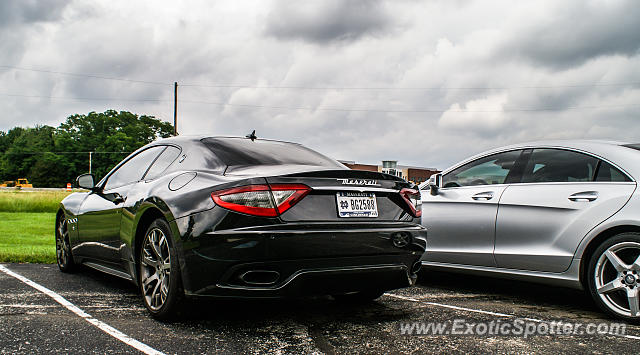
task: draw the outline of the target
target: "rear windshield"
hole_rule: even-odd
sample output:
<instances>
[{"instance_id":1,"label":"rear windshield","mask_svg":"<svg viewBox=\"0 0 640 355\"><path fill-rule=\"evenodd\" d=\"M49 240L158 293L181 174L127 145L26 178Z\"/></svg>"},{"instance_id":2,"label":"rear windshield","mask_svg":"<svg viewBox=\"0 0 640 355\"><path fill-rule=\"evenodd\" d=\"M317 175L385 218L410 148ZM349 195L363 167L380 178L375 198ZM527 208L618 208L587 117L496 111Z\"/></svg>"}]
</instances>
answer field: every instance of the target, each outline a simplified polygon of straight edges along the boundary
<instances>
[{"instance_id":1,"label":"rear windshield","mask_svg":"<svg viewBox=\"0 0 640 355\"><path fill-rule=\"evenodd\" d=\"M640 143L638 144L633 144L623 145L626 147L638 150L640 150Z\"/></svg>"},{"instance_id":2,"label":"rear windshield","mask_svg":"<svg viewBox=\"0 0 640 355\"><path fill-rule=\"evenodd\" d=\"M201 141L225 164L229 166L279 165L282 164L306 165L336 168L344 167L338 162L319 153L298 144L274 141L262 140L251 141L250 139L242 138L206 138Z\"/></svg>"}]
</instances>

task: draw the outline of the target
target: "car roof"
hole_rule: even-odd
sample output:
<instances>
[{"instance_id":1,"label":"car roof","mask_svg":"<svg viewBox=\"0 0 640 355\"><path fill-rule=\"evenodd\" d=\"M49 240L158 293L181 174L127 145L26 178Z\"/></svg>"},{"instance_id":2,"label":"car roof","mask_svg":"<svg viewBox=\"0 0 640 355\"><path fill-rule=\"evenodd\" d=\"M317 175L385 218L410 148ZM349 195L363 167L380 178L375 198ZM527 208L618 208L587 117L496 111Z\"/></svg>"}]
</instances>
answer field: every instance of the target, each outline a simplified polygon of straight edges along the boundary
<instances>
[{"instance_id":1,"label":"car roof","mask_svg":"<svg viewBox=\"0 0 640 355\"><path fill-rule=\"evenodd\" d=\"M565 140L543 140L520 143L501 148L525 148L546 146L547 147L558 147L575 148L589 150L590 146L596 148L603 146L622 146L626 144L632 144L631 142L627 142L610 140L599 140L577 139Z\"/></svg>"},{"instance_id":2,"label":"car roof","mask_svg":"<svg viewBox=\"0 0 640 355\"><path fill-rule=\"evenodd\" d=\"M552 148L567 149L585 152L598 157L609 162L628 173L636 180L640 179L640 165L638 158L639 150L629 148L624 146L630 144L635 144L629 142L609 140L589 140L585 139L579 140L574 139L570 140L544 140L521 143L504 146L488 150L463 160L444 170L444 174L458 167L481 157L509 150L535 148Z\"/></svg>"},{"instance_id":3,"label":"car roof","mask_svg":"<svg viewBox=\"0 0 640 355\"><path fill-rule=\"evenodd\" d=\"M204 139L212 138L217 139L249 139L249 138L237 136L223 136L201 135L180 135L167 138L163 138L155 141L152 143L162 144L173 143L178 144L187 142L187 143L200 141ZM262 138L258 138L255 140L263 141L267 141L284 143L300 145L300 143L278 140L268 139Z\"/></svg>"}]
</instances>

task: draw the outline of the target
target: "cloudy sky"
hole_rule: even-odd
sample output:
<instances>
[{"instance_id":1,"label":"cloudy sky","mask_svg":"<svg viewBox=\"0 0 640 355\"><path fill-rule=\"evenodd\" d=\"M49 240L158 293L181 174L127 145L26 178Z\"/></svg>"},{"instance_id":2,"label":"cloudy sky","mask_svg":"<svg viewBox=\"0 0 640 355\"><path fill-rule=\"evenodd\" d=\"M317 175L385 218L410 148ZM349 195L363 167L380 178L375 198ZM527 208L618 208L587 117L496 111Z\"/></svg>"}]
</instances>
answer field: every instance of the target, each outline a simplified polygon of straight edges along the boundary
<instances>
[{"instance_id":1,"label":"cloudy sky","mask_svg":"<svg viewBox=\"0 0 640 355\"><path fill-rule=\"evenodd\" d=\"M140 1L4 0L0 4L0 130L39 124L57 125L69 115L109 109L125 110L173 121L173 81L179 82L179 132L183 134L244 135L254 129L260 137L300 142L335 158L371 163L390 158L408 164L442 168L469 155L504 144L540 139L590 138L640 141L640 6L636 0L466 1L355 0L247 1Z\"/></svg>"}]
</instances>

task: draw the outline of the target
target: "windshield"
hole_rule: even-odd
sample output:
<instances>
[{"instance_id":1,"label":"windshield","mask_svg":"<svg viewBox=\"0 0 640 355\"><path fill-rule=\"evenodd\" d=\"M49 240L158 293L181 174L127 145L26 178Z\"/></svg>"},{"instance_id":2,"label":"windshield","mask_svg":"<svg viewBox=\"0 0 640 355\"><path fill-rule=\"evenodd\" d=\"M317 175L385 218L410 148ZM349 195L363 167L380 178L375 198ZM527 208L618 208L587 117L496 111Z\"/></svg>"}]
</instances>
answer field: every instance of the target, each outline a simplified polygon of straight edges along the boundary
<instances>
[{"instance_id":1,"label":"windshield","mask_svg":"<svg viewBox=\"0 0 640 355\"><path fill-rule=\"evenodd\" d=\"M336 168L344 168L340 163L319 153L298 144L284 142L264 140L253 140L242 138L206 138L201 141L227 166L282 165L280 164L301 165L306 165Z\"/></svg>"}]
</instances>

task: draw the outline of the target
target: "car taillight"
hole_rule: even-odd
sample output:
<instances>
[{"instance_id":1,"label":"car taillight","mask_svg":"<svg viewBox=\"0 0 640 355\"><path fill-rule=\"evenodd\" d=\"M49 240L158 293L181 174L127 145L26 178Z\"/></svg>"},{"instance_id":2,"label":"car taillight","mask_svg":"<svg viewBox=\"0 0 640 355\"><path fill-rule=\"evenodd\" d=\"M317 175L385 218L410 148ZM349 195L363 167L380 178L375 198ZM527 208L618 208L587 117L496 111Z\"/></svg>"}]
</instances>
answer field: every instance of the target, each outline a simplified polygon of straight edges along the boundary
<instances>
[{"instance_id":1,"label":"car taillight","mask_svg":"<svg viewBox=\"0 0 640 355\"><path fill-rule=\"evenodd\" d=\"M400 194L409 206L414 217L421 217L422 213L422 204L420 194L421 193L417 190L405 188L400 191Z\"/></svg>"},{"instance_id":2,"label":"car taillight","mask_svg":"<svg viewBox=\"0 0 640 355\"><path fill-rule=\"evenodd\" d=\"M211 194L212 198L216 204L227 209L238 212L256 216L275 217L282 214L302 199L311 190L308 186L300 184L274 184L272 185L251 185L216 191Z\"/></svg>"},{"instance_id":3,"label":"car taillight","mask_svg":"<svg viewBox=\"0 0 640 355\"><path fill-rule=\"evenodd\" d=\"M274 184L270 185L271 191L273 195L277 210L279 214L282 214L297 203L308 194L312 190L308 186L300 184Z\"/></svg>"}]
</instances>

